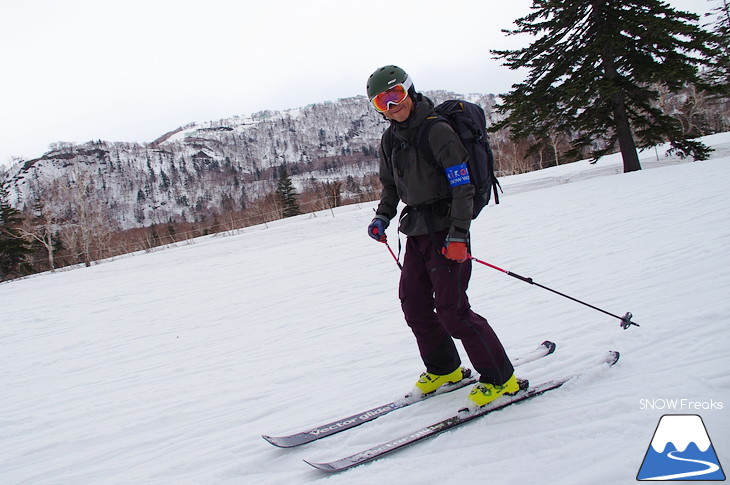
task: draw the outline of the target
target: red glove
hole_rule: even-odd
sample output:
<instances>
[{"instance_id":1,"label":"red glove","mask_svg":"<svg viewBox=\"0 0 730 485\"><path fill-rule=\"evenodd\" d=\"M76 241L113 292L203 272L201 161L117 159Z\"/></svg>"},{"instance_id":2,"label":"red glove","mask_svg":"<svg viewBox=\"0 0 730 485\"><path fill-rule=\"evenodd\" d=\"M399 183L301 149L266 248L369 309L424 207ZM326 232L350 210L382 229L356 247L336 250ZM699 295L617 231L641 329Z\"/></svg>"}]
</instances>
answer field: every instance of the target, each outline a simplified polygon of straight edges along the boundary
<instances>
[{"instance_id":1,"label":"red glove","mask_svg":"<svg viewBox=\"0 0 730 485\"><path fill-rule=\"evenodd\" d=\"M448 259L456 261L459 263L465 262L468 258L467 245L465 242L455 241L447 241L441 251L444 256Z\"/></svg>"}]
</instances>

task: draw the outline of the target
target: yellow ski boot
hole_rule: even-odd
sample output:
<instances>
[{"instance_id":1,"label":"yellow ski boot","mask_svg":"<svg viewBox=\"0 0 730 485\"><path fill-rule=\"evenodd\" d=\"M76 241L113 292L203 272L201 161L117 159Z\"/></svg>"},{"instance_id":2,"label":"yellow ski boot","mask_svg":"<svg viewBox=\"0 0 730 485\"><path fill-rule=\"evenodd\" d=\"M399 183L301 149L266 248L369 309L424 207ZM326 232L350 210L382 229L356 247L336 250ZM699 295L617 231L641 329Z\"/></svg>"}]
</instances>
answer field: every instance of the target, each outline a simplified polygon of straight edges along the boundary
<instances>
[{"instance_id":1,"label":"yellow ski boot","mask_svg":"<svg viewBox=\"0 0 730 485\"><path fill-rule=\"evenodd\" d=\"M416 390L424 395L427 395L437 391L441 387L445 385L457 383L463 379L471 376L471 369L460 367L446 375L437 375L426 372L422 373L418 381L415 386Z\"/></svg>"},{"instance_id":2,"label":"yellow ski boot","mask_svg":"<svg viewBox=\"0 0 730 485\"><path fill-rule=\"evenodd\" d=\"M522 379L518 380L513 374L503 385L497 385L486 383L477 383L469 394L468 399L470 408L475 408L482 407L492 402L503 395L512 395L522 389L526 389L528 385L527 381Z\"/></svg>"}]
</instances>

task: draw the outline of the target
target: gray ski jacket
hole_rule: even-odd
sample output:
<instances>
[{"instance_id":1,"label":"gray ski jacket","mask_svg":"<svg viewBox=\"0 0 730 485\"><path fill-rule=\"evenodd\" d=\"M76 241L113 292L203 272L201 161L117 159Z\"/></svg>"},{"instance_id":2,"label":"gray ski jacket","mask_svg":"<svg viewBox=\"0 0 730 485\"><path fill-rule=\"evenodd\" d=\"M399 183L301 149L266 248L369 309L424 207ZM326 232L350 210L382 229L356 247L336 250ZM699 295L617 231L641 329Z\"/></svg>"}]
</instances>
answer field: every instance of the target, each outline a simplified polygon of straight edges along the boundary
<instances>
[{"instance_id":1,"label":"gray ski jacket","mask_svg":"<svg viewBox=\"0 0 730 485\"><path fill-rule=\"evenodd\" d=\"M380 202L376 211L376 216L388 222L395 217L400 200L406 204L399 225L399 231L407 235L417 236L429 233L429 225L434 233L449 229L449 237L453 240L466 240L471 221L473 204L474 186L468 183L451 187L446 174L447 169L466 163L468 154L460 140L449 124L445 121L432 124L426 140L434 156L424 152L423 142L419 141L421 127L426 119L435 115L433 101L419 93L411 116L402 123L393 121L381 138L379 178L383 186Z\"/></svg>"}]
</instances>

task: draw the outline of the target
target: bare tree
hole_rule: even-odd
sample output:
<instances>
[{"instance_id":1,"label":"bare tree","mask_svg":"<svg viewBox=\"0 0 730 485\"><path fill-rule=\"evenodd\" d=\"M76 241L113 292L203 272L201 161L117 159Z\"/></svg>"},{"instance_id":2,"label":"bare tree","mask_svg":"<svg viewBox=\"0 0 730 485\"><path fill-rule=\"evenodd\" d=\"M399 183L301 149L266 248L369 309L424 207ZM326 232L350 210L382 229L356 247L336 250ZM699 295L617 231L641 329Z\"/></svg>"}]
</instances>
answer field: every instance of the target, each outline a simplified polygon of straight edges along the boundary
<instances>
[{"instance_id":1,"label":"bare tree","mask_svg":"<svg viewBox=\"0 0 730 485\"><path fill-rule=\"evenodd\" d=\"M66 203L69 211L68 220L62 231L69 246L76 249L78 255L87 267L95 259L100 259L108 255L108 247L113 229L111 219L107 216L99 201L103 200L103 196L95 185L94 179L89 172L77 165L70 170L62 191L61 200Z\"/></svg>"},{"instance_id":2,"label":"bare tree","mask_svg":"<svg viewBox=\"0 0 730 485\"><path fill-rule=\"evenodd\" d=\"M19 228L20 233L28 240L33 240L41 244L46 250L48 266L51 271L55 271L55 253L58 231L58 226L54 217L48 212L43 212L42 208L36 210L35 217L31 220L25 218L23 227Z\"/></svg>"}]
</instances>

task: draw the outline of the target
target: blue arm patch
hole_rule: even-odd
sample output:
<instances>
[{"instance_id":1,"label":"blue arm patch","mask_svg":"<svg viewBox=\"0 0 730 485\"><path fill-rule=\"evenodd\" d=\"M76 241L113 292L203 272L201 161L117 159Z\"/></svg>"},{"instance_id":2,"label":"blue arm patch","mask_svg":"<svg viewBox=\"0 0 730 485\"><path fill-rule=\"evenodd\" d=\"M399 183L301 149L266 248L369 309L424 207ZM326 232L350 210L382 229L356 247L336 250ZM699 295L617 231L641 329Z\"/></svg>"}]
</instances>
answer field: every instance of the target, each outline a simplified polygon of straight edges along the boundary
<instances>
[{"instance_id":1,"label":"blue arm patch","mask_svg":"<svg viewBox=\"0 0 730 485\"><path fill-rule=\"evenodd\" d=\"M460 185L469 184L470 182L470 177L468 169L466 162L458 165L452 166L445 169L445 173L451 187L455 187Z\"/></svg>"}]
</instances>

